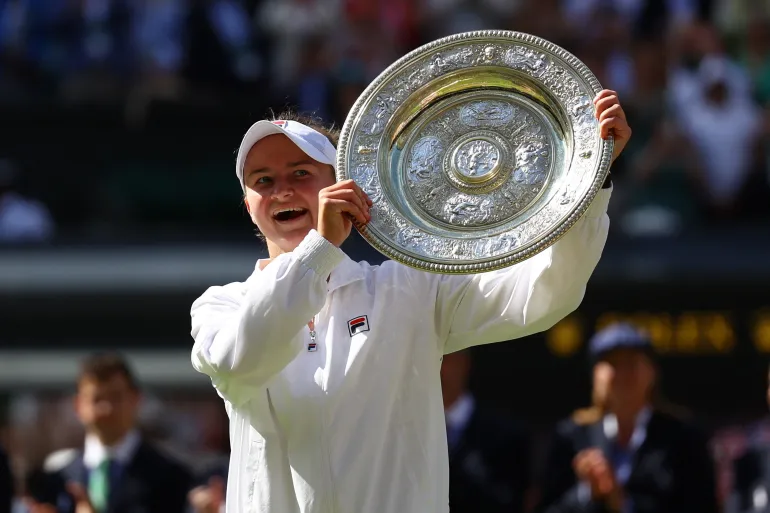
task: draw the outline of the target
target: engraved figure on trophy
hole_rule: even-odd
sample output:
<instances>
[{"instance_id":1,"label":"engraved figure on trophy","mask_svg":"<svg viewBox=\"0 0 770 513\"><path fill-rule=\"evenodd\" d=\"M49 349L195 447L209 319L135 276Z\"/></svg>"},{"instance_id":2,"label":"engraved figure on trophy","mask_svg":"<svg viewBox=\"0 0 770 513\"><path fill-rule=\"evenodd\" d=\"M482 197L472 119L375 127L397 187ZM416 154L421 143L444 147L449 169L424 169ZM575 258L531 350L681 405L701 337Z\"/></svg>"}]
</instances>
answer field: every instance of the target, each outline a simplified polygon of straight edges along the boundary
<instances>
[{"instance_id":1,"label":"engraved figure on trophy","mask_svg":"<svg viewBox=\"0 0 770 513\"><path fill-rule=\"evenodd\" d=\"M408 76L407 84L410 89L414 89L418 88L422 86L424 82L424 78L423 71L418 68Z\"/></svg>"},{"instance_id":2,"label":"engraved figure on trophy","mask_svg":"<svg viewBox=\"0 0 770 513\"><path fill-rule=\"evenodd\" d=\"M498 238L490 240L490 245L489 250L491 255L496 255L509 252L513 250L518 240L513 236L509 234L501 234Z\"/></svg>"},{"instance_id":3,"label":"engraved figure on trophy","mask_svg":"<svg viewBox=\"0 0 770 513\"><path fill-rule=\"evenodd\" d=\"M450 59L459 65L467 65L471 63L474 55L472 50L468 47L464 47L452 56L451 55Z\"/></svg>"},{"instance_id":4,"label":"engraved figure on trophy","mask_svg":"<svg viewBox=\"0 0 770 513\"><path fill-rule=\"evenodd\" d=\"M457 154L456 167L463 174L470 177L481 177L489 173L495 168L499 161L500 157L500 153L496 146L485 140L474 140L467 143L460 148Z\"/></svg>"},{"instance_id":5,"label":"engraved figure on trophy","mask_svg":"<svg viewBox=\"0 0 770 513\"><path fill-rule=\"evenodd\" d=\"M546 55L521 46L516 46L507 52L505 58L505 62L510 66L514 68L523 68L531 72L532 75L539 77L543 75L548 68L550 63Z\"/></svg>"},{"instance_id":6,"label":"engraved figure on trophy","mask_svg":"<svg viewBox=\"0 0 770 513\"><path fill-rule=\"evenodd\" d=\"M477 58L474 64L477 65L492 64L496 60L497 54L497 48L491 45L485 47Z\"/></svg>"},{"instance_id":7,"label":"engraved figure on trophy","mask_svg":"<svg viewBox=\"0 0 770 513\"><path fill-rule=\"evenodd\" d=\"M441 74L447 70L451 65L451 64L444 59L441 55L437 55L431 63L429 68L432 75L437 76Z\"/></svg>"},{"instance_id":8,"label":"engraved figure on trophy","mask_svg":"<svg viewBox=\"0 0 770 513\"><path fill-rule=\"evenodd\" d=\"M586 96L578 96L570 106L570 112L579 124L592 123L594 118L593 113L593 105L590 99Z\"/></svg>"},{"instance_id":9,"label":"engraved figure on trophy","mask_svg":"<svg viewBox=\"0 0 770 513\"><path fill-rule=\"evenodd\" d=\"M366 133L370 135L377 135L383 131L388 118L394 107L395 101L391 96L377 96L376 100L376 106L373 110L373 115Z\"/></svg>"},{"instance_id":10,"label":"engraved figure on trophy","mask_svg":"<svg viewBox=\"0 0 770 513\"><path fill-rule=\"evenodd\" d=\"M533 185L541 183L545 180L545 173L549 152L545 144L541 141L530 141L516 148L516 168L514 172L514 180L518 183L528 185Z\"/></svg>"},{"instance_id":11,"label":"engraved figure on trophy","mask_svg":"<svg viewBox=\"0 0 770 513\"><path fill-rule=\"evenodd\" d=\"M464 245L460 242L456 242L453 246L451 253L451 257L459 259L466 257L466 253Z\"/></svg>"},{"instance_id":12,"label":"engraved figure on trophy","mask_svg":"<svg viewBox=\"0 0 770 513\"><path fill-rule=\"evenodd\" d=\"M424 195L420 198L426 209L431 210L438 208L440 209L440 205L443 204L445 196L451 192L445 182L437 186L424 189Z\"/></svg>"},{"instance_id":13,"label":"engraved figure on trophy","mask_svg":"<svg viewBox=\"0 0 770 513\"><path fill-rule=\"evenodd\" d=\"M440 157L443 150L443 146L438 138L432 137L425 137L416 142L412 149L408 170L409 177L415 181L423 181L429 179L435 171Z\"/></svg>"},{"instance_id":14,"label":"engraved figure on trophy","mask_svg":"<svg viewBox=\"0 0 770 513\"><path fill-rule=\"evenodd\" d=\"M474 246L474 256L477 258L484 258L504 254L513 250L517 243L517 238L510 234L505 233L495 237L490 237L477 240L476 244Z\"/></svg>"},{"instance_id":15,"label":"engraved figure on trophy","mask_svg":"<svg viewBox=\"0 0 770 513\"><path fill-rule=\"evenodd\" d=\"M510 141L515 144L524 144L532 139L541 140L547 137L543 133L543 126L539 123L537 123L531 114L525 113L521 121L521 125L512 132L510 136L508 136Z\"/></svg>"},{"instance_id":16,"label":"engraved figure on trophy","mask_svg":"<svg viewBox=\"0 0 770 513\"><path fill-rule=\"evenodd\" d=\"M497 127L507 124L513 119L515 112L514 107L508 103L496 101L476 101L463 106L460 112L460 118L463 124L470 127L488 126Z\"/></svg>"},{"instance_id":17,"label":"engraved figure on trophy","mask_svg":"<svg viewBox=\"0 0 770 513\"><path fill-rule=\"evenodd\" d=\"M420 249L423 240L426 234L414 227L407 227L398 231L396 235L396 242L403 247L410 247L414 249Z\"/></svg>"},{"instance_id":18,"label":"engraved figure on trophy","mask_svg":"<svg viewBox=\"0 0 770 513\"><path fill-rule=\"evenodd\" d=\"M362 190L368 195L374 205L382 199L382 191L375 169L370 165L364 165L359 167L360 171L361 181L363 184Z\"/></svg>"},{"instance_id":19,"label":"engraved figure on trophy","mask_svg":"<svg viewBox=\"0 0 770 513\"><path fill-rule=\"evenodd\" d=\"M489 198L474 202L467 198L460 196L456 196L449 199L444 210L450 223L465 226L483 223L489 219L492 213L493 203Z\"/></svg>"}]
</instances>

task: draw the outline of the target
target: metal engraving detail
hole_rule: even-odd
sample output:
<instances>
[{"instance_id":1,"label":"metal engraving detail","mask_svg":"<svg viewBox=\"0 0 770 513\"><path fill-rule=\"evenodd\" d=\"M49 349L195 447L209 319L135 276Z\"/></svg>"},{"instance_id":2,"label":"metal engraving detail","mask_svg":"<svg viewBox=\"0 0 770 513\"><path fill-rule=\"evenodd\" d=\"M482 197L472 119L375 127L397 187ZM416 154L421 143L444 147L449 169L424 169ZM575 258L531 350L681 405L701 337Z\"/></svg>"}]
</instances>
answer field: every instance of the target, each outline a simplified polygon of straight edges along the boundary
<instances>
[{"instance_id":1,"label":"metal engraving detail","mask_svg":"<svg viewBox=\"0 0 770 513\"><path fill-rule=\"evenodd\" d=\"M501 126L510 122L513 118L515 111L514 107L510 103L491 101L476 101L468 104L462 107L460 114L460 118L463 124L469 127L488 127Z\"/></svg>"},{"instance_id":2,"label":"metal engraving detail","mask_svg":"<svg viewBox=\"0 0 770 513\"><path fill-rule=\"evenodd\" d=\"M454 156L454 166L463 177L471 179L485 178L495 170L500 162L501 153L498 147L492 142L482 139L474 139L460 146Z\"/></svg>"},{"instance_id":3,"label":"metal engraving detail","mask_svg":"<svg viewBox=\"0 0 770 513\"><path fill-rule=\"evenodd\" d=\"M589 207L607 174L613 142L600 140L591 98L602 88L594 76L578 59L552 43L527 34L502 31L479 31L442 38L411 52L385 70L358 99L345 122L339 143L337 167L338 179L353 178L373 199L372 220L360 233L380 252L405 264L432 272L457 273L481 272L511 265L542 251L561 237Z\"/></svg>"},{"instance_id":4,"label":"metal engraving detail","mask_svg":"<svg viewBox=\"0 0 770 513\"><path fill-rule=\"evenodd\" d=\"M543 121L531 107L501 101L474 102L479 112L488 104L495 105L495 111L511 113L507 125L496 124L495 130L469 130L464 120L467 114L467 104L448 108L436 116L425 126L416 129L406 166L405 182L414 205L420 208L428 218L438 223L461 227L478 228L511 220L536 198L544 186L552 164L552 143ZM453 250L445 249L441 254L456 258ZM405 146L410 148L411 140ZM497 122L500 117L493 116Z\"/></svg>"},{"instance_id":5,"label":"metal engraving detail","mask_svg":"<svg viewBox=\"0 0 770 513\"><path fill-rule=\"evenodd\" d=\"M408 168L410 177L414 180L419 181L430 179L432 175L436 172L443 150L443 146L439 138L429 136L419 140L412 149Z\"/></svg>"}]
</instances>

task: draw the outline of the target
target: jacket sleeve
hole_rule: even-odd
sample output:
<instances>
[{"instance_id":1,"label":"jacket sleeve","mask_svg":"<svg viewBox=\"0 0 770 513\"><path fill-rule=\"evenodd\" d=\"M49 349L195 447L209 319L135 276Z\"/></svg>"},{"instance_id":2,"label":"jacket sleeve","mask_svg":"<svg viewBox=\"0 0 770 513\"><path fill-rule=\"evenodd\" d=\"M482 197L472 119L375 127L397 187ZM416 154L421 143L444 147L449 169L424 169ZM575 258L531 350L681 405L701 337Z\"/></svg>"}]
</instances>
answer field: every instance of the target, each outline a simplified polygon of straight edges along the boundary
<instances>
[{"instance_id":1,"label":"jacket sleeve","mask_svg":"<svg viewBox=\"0 0 770 513\"><path fill-rule=\"evenodd\" d=\"M675 488L676 498L676 510L685 513L718 513L720 509L717 491L716 478L716 468L709 449L708 439L705 433L696 428L687 429L679 442L680 453L679 458L679 471Z\"/></svg>"},{"instance_id":2,"label":"jacket sleeve","mask_svg":"<svg viewBox=\"0 0 770 513\"><path fill-rule=\"evenodd\" d=\"M297 335L323 307L327 294L327 280L330 273L345 257L342 251L312 230L292 253L280 255L263 270L257 270L245 283L209 288L192 306L191 311L193 346L192 365L198 371L209 376L220 394L238 406L249 398L244 392L263 385L293 360L301 350L302 344Z\"/></svg>"},{"instance_id":3,"label":"jacket sleeve","mask_svg":"<svg viewBox=\"0 0 770 513\"><path fill-rule=\"evenodd\" d=\"M475 345L510 340L546 330L577 308L582 301L587 283L601 256L609 229L609 219L606 213L612 189L602 189L582 218L558 241L547 249L525 261L502 270L474 275L441 277L437 294L436 322L440 340L444 341L444 353L450 353Z\"/></svg>"}]
</instances>

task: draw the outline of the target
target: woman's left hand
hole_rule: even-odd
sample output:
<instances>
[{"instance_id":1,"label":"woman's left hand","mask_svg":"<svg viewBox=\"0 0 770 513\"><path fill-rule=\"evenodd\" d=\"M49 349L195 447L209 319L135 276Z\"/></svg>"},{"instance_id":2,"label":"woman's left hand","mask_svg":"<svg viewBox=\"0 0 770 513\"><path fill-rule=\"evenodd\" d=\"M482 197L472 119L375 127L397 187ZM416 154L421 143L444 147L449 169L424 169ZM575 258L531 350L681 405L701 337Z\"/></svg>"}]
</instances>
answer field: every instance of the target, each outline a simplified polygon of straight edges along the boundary
<instances>
[{"instance_id":1,"label":"woman's left hand","mask_svg":"<svg viewBox=\"0 0 770 513\"><path fill-rule=\"evenodd\" d=\"M610 90L603 90L594 98L594 104L596 113L596 117L600 123L600 134L603 139L607 139L610 135L614 135L614 147L612 159L613 163L625 147L632 134L631 128L628 125L625 112L620 104L617 92Z\"/></svg>"}]
</instances>

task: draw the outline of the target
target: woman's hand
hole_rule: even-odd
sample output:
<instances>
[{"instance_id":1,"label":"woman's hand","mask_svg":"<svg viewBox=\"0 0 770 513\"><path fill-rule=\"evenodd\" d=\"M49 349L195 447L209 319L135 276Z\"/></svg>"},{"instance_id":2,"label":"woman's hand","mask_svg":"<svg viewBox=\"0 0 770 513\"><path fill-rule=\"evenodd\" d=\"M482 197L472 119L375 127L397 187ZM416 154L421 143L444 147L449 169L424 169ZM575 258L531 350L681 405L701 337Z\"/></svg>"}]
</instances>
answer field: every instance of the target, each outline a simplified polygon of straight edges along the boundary
<instances>
[{"instance_id":1,"label":"woman's hand","mask_svg":"<svg viewBox=\"0 0 770 513\"><path fill-rule=\"evenodd\" d=\"M365 225L371 218L369 212L372 202L361 188L352 180L345 180L323 189L319 192L318 223L318 232L330 242L339 247L349 235L354 221L358 225Z\"/></svg>"},{"instance_id":2,"label":"woman's hand","mask_svg":"<svg viewBox=\"0 0 770 513\"><path fill-rule=\"evenodd\" d=\"M619 101L618 95L615 91L609 90L603 90L594 98L594 104L596 113L596 117L600 123L600 134L603 139L607 139L610 135L614 135L614 146L612 162L618 157L625 147L633 132L627 122L626 115Z\"/></svg>"}]
</instances>

